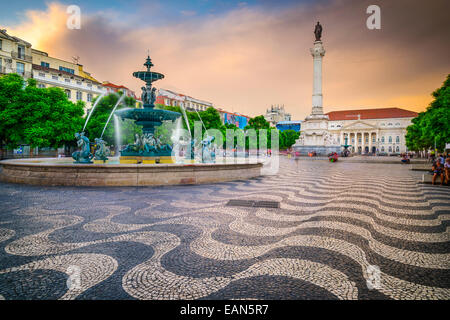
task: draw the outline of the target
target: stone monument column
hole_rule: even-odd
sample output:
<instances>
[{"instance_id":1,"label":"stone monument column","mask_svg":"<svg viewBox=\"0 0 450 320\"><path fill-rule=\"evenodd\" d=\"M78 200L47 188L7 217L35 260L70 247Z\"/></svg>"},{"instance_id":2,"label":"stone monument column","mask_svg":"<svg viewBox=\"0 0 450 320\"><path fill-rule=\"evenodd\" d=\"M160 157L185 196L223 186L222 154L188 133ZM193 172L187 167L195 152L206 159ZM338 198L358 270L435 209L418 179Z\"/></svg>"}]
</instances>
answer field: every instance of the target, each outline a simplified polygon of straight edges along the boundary
<instances>
[{"instance_id":1,"label":"stone monument column","mask_svg":"<svg viewBox=\"0 0 450 320\"><path fill-rule=\"evenodd\" d=\"M325 50L323 46L322 41L314 41L314 47L310 49L310 51L313 57L313 84L312 107L312 115L323 115L323 106L322 83L322 60L325 53Z\"/></svg>"},{"instance_id":2,"label":"stone monument column","mask_svg":"<svg viewBox=\"0 0 450 320\"><path fill-rule=\"evenodd\" d=\"M294 146L294 149L303 155L309 152L314 151L318 154L326 155L332 152L340 152L340 145L335 141L334 137L330 131L328 131L328 126L329 116L323 113L322 79L322 61L325 51L321 39L322 31L322 27L318 21L314 31L315 37L313 48L310 48L310 52L313 58L313 83L312 106L311 114L306 117L301 126L301 135Z\"/></svg>"}]
</instances>

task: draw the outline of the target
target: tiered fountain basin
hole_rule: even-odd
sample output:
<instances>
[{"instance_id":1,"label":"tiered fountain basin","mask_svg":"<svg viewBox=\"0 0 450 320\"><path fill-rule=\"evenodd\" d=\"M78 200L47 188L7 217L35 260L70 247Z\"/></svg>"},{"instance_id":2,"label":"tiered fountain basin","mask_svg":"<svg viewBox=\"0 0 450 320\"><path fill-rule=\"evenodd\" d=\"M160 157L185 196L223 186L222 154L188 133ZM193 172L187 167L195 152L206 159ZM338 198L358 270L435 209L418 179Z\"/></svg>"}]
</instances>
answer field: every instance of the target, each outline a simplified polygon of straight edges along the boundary
<instances>
[{"instance_id":1,"label":"tiered fountain basin","mask_svg":"<svg viewBox=\"0 0 450 320\"><path fill-rule=\"evenodd\" d=\"M228 159L218 163L172 164L120 164L118 158L110 158L108 164L74 164L72 159L44 158L37 159L16 159L0 161L0 181L4 182L46 186L146 186L214 183L254 178L260 176L263 163L246 159Z\"/></svg>"}]
</instances>

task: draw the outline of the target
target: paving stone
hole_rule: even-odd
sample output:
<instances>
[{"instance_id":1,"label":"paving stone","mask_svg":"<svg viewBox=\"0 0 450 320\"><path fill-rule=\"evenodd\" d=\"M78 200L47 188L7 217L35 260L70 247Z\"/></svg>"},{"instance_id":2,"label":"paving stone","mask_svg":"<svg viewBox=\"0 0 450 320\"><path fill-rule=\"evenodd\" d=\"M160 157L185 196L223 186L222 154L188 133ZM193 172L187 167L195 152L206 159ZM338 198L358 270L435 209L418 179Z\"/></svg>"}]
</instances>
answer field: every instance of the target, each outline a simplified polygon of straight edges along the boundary
<instances>
[{"instance_id":1,"label":"paving stone","mask_svg":"<svg viewBox=\"0 0 450 320\"><path fill-rule=\"evenodd\" d=\"M401 165L316 161L299 161L282 158L278 175L217 184L180 186L95 188L85 187L42 187L0 183L0 299L300 299L450 299L450 188L418 184L420 174ZM281 203L279 208L227 206L230 199L245 201L272 201ZM375 287L369 290L368 283Z\"/></svg>"}]
</instances>

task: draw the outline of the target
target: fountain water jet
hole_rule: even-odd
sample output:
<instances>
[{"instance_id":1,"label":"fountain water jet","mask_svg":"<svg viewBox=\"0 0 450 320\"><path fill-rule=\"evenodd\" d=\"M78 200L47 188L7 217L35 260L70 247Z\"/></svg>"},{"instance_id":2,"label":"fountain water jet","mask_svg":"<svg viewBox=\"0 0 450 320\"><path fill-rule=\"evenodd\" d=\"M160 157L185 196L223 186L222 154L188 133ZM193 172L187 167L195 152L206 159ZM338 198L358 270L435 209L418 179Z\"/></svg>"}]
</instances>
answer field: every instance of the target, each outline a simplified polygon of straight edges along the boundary
<instances>
[{"instance_id":1,"label":"fountain water jet","mask_svg":"<svg viewBox=\"0 0 450 320\"><path fill-rule=\"evenodd\" d=\"M111 118L115 111L122 101L124 99L125 95L124 93L123 95L121 95L113 109L109 116L107 121L103 129L100 139L102 138L108 124Z\"/></svg>"},{"instance_id":2,"label":"fountain water jet","mask_svg":"<svg viewBox=\"0 0 450 320\"><path fill-rule=\"evenodd\" d=\"M183 163L182 158L180 155L180 149L182 149L184 145L184 138L183 140L181 139L182 135L182 123L181 118L178 118L175 122L175 128L172 133L171 140L173 144L172 155L175 159L176 164L177 163Z\"/></svg>"},{"instance_id":3,"label":"fountain water jet","mask_svg":"<svg viewBox=\"0 0 450 320\"><path fill-rule=\"evenodd\" d=\"M114 119L115 135L115 140L117 153L119 152L121 144L121 128L118 116L116 115L114 115Z\"/></svg>"},{"instance_id":4,"label":"fountain water jet","mask_svg":"<svg viewBox=\"0 0 450 320\"><path fill-rule=\"evenodd\" d=\"M84 132L85 129L88 122L96 107L100 100L104 97L105 93L102 93L96 100L92 108L91 108L89 113L86 119L82 132Z\"/></svg>"},{"instance_id":5,"label":"fountain water jet","mask_svg":"<svg viewBox=\"0 0 450 320\"><path fill-rule=\"evenodd\" d=\"M184 120L185 120L185 123L188 131L191 137L192 137L192 134L190 128L188 119L186 113L185 109L183 105L180 105L180 108L182 112Z\"/></svg>"}]
</instances>

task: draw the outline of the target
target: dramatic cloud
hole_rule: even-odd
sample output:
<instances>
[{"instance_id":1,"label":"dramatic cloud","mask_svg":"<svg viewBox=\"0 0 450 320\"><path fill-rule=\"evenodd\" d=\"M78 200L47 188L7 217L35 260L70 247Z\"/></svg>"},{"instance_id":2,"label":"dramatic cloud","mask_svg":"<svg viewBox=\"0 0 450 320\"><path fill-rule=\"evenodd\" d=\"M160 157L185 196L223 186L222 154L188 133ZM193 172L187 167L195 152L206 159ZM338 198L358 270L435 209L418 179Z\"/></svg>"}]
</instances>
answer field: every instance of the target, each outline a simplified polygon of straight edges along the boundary
<instances>
[{"instance_id":1,"label":"dramatic cloud","mask_svg":"<svg viewBox=\"0 0 450 320\"><path fill-rule=\"evenodd\" d=\"M438 0L425 4L420 1L399 0L395 1L335 1L296 5L284 10L241 6L234 11L220 15L202 16L186 14L186 19L150 26L143 11L128 17L113 11L105 11L82 16L82 30L67 30L66 25L66 7L56 3L49 4L45 12L32 11L27 13L27 21L14 28L5 26L11 33L32 43L34 47L59 58L68 59L76 55L81 57L80 63L100 81L106 80L126 85L138 91L141 82L131 76L131 72L142 69L148 48L156 70L165 74L167 78L156 83L157 87L169 88L195 97L213 102L216 106L250 115L262 114L272 104L284 104L294 119L302 119L311 111L312 75L312 59L309 50L314 40L313 26L319 19L324 27L323 40L326 51L323 69L324 111L376 107L401 107L421 112L431 100L430 93L442 83L450 70L449 54L449 40L448 0ZM381 8L381 30L367 30L366 25L366 7L377 3Z\"/></svg>"}]
</instances>

